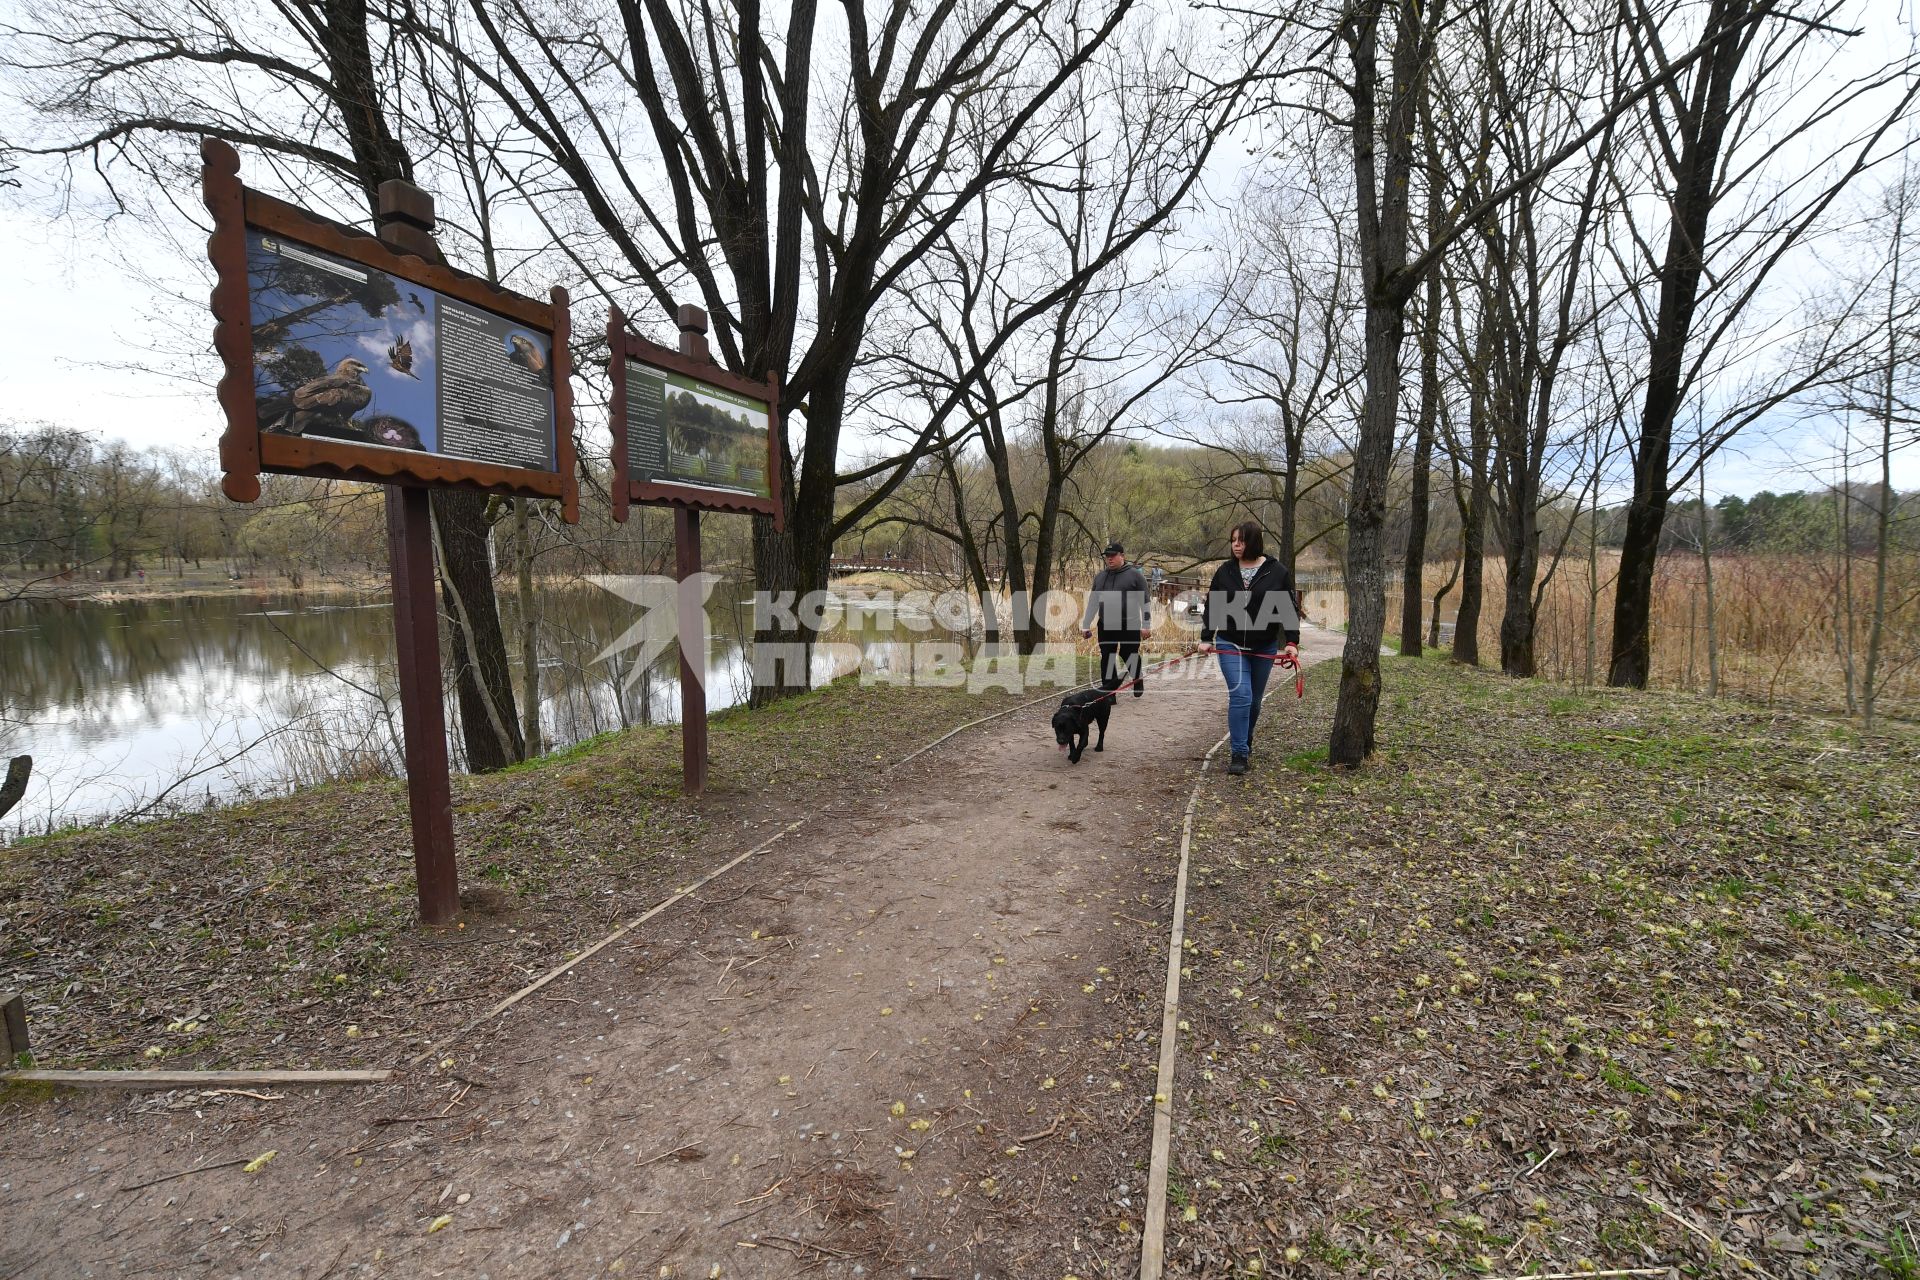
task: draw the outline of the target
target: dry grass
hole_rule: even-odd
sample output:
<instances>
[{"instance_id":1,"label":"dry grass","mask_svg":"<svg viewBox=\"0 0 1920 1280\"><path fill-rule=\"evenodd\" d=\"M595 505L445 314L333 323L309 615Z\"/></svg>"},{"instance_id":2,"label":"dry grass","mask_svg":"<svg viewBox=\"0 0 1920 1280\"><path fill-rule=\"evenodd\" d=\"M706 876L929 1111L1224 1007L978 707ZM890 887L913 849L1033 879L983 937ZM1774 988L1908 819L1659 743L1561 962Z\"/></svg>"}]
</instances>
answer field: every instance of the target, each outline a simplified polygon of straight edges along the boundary
<instances>
[{"instance_id":1,"label":"dry grass","mask_svg":"<svg viewBox=\"0 0 1920 1280\"><path fill-rule=\"evenodd\" d=\"M1714 559L1716 641L1720 663L1720 692L1729 696L1836 711L1852 711L1864 665L1872 597L1872 562L1862 557L1852 565L1852 619L1847 618L1844 564L1818 555L1722 555ZM1598 560L1599 589L1590 664L1588 643L1589 583L1586 560L1567 559L1547 587L1539 610L1537 656L1540 676L1573 683L1605 682L1618 553L1604 550ZM1653 684L1661 688L1704 691L1709 684L1708 633L1702 566L1697 556L1665 555L1655 581L1653 620ZM1908 600L1889 620L1879 710L1905 719L1920 716L1920 565L1911 555L1889 567L1889 596ZM1500 624L1505 602L1503 559L1489 557L1480 632L1482 663L1498 665ZM1427 607L1451 566L1430 563L1425 572ZM1461 596L1457 584L1442 603L1442 619L1453 618ZM1388 600L1389 632L1396 632L1401 599L1395 589ZM1850 658L1854 693L1848 694Z\"/></svg>"},{"instance_id":2,"label":"dry grass","mask_svg":"<svg viewBox=\"0 0 1920 1280\"><path fill-rule=\"evenodd\" d=\"M453 779L452 797L467 916L456 931L416 928L405 788L399 782L335 783L244 806L28 840L0 852L0 988L25 994L39 1066L239 1067L392 1060L394 1043L421 1044L439 1036L581 945L758 841L767 824L790 817L767 778L818 805L885 785L877 766L959 724L1015 703L1003 690L862 687L850 679L757 713L727 712L712 719L709 791L697 801L679 796L679 732L656 727L611 734L497 774Z\"/></svg>"},{"instance_id":3,"label":"dry grass","mask_svg":"<svg viewBox=\"0 0 1920 1280\"><path fill-rule=\"evenodd\" d=\"M1817 717L1683 694L1571 690L1423 660L1397 669L1381 760L1360 772L1328 771L1317 751L1261 762L1247 779L1210 778L1196 818L1175 1109L1169 1275L1454 1277L1649 1268L1690 1276L1912 1277L1920 1268L1911 1233L1914 1157L1920 1154L1920 918L1910 816L1920 798L1911 727L1866 734ZM1330 713L1338 672L1323 667L1309 676L1308 722Z\"/></svg>"}]
</instances>

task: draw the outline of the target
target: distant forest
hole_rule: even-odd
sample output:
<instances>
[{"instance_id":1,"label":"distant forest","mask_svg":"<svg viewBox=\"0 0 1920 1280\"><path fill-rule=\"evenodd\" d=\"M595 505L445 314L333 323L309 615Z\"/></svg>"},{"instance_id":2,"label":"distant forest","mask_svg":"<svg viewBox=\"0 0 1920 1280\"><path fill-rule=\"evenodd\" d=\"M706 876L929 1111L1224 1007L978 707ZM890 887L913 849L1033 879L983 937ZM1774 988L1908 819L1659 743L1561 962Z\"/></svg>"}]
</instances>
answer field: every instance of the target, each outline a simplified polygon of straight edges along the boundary
<instances>
[{"instance_id":1,"label":"distant forest","mask_svg":"<svg viewBox=\"0 0 1920 1280\"><path fill-rule=\"evenodd\" d=\"M63 428L16 424L0 426L0 574L15 582L71 574L95 582L216 564L245 572L382 570L386 554L378 488L341 482L268 477L268 493L253 507L234 504L221 495L212 452L142 449ZM1253 477L1217 475L1207 450L1115 442L1089 459L1065 506L1072 532L1057 549L1062 568L1086 563L1110 536L1173 567L1221 555L1225 527L1249 516L1277 529L1280 514ZM1832 549L1842 535L1856 555L1872 549L1874 487L1861 483L1846 497L1833 487L1721 497L1710 507L1709 537L1716 550L1792 553ZM916 523L912 488L891 497L841 549L923 563L953 561L953 541ZM1337 482L1309 487L1296 512L1303 565L1337 565L1345 548ZM583 563L627 564L654 556L652 547L625 552L615 529L589 506L582 526L544 528L556 552L572 541ZM1452 560L1462 526L1449 498L1451 477L1429 477L1437 500L1428 545L1431 562ZM1668 550L1698 548L1701 504L1697 499L1673 504L1665 534ZM761 462L759 435L743 434L739 421L683 396L707 430L752 447L749 466ZM744 518L717 518L713 555L736 564L747 563L748 536ZM1900 495L1894 527L1897 545L1920 552L1920 492ZM1624 531L1624 506L1601 506L1594 532L1600 547L1618 548ZM1565 502L1548 506L1542 521L1548 535L1579 522L1578 545L1584 548L1586 513ZM1340 475L1341 458L1317 461L1329 477ZM962 483L986 486L984 469ZM1404 522L1393 547L1404 551ZM1488 529L1497 552L1497 524Z\"/></svg>"}]
</instances>

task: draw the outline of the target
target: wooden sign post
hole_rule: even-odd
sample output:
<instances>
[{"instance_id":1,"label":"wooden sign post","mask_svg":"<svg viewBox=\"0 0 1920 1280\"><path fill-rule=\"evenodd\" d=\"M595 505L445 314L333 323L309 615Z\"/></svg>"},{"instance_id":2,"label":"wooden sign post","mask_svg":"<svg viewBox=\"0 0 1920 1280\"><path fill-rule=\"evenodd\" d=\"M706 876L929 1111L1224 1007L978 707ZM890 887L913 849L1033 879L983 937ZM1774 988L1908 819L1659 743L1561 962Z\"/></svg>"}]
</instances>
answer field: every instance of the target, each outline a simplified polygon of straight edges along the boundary
<instances>
[{"instance_id":1,"label":"wooden sign post","mask_svg":"<svg viewBox=\"0 0 1920 1280\"><path fill-rule=\"evenodd\" d=\"M224 493L238 502L258 499L261 471L384 483L412 837L420 917L428 925L452 922L459 908L439 645L430 491L435 486L558 500L566 523L579 519L572 431L568 295L556 287L545 304L447 266L434 240L433 198L408 182L388 181L378 190L378 239L247 188L240 182L238 154L224 142L203 142L203 195L215 227L207 249L218 279L212 298L216 346L226 369L218 393L228 424L220 443Z\"/></svg>"},{"instance_id":2,"label":"wooden sign post","mask_svg":"<svg viewBox=\"0 0 1920 1280\"><path fill-rule=\"evenodd\" d=\"M703 510L766 516L784 529L784 447L779 425L779 379L760 381L729 372L712 361L707 343L708 317L700 307L682 304L675 317L680 336L677 351L630 335L619 307L611 308L608 325L614 470L613 515L624 523L631 503L666 505L674 509L683 753L683 793L693 795L703 792L708 775L705 629L701 625L705 603L696 585L701 569L700 517Z\"/></svg>"},{"instance_id":3,"label":"wooden sign post","mask_svg":"<svg viewBox=\"0 0 1920 1280\"><path fill-rule=\"evenodd\" d=\"M449 762L438 644L439 627L429 489L415 485L392 485L384 493L410 819L419 913L422 922L438 925L453 921L458 916L458 871L452 827ZM441 257L433 237L436 222L431 195L409 183L390 179L376 192L379 239L400 251L430 261Z\"/></svg>"}]
</instances>

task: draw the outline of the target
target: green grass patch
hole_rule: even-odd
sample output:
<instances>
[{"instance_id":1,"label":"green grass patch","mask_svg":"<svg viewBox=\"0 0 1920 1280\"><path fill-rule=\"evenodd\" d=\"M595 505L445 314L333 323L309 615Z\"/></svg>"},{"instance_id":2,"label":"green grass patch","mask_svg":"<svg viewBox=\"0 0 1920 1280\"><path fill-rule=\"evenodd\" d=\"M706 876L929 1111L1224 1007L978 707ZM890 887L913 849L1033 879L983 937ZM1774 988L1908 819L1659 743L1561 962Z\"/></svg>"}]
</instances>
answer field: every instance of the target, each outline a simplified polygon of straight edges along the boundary
<instances>
[{"instance_id":1,"label":"green grass patch","mask_svg":"<svg viewBox=\"0 0 1920 1280\"><path fill-rule=\"evenodd\" d=\"M1283 762L1285 767L1299 771L1312 771L1323 767L1327 761L1328 750L1325 746L1295 753L1286 757Z\"/></svg>"},{"instance_id":2,"label":"green grass patch","mask_svg":"<svg viewBox=\"0 0 1920 1280\"><path fill-rule=\"evenodd\" d=\"M1868 979L1850 971L1842 970L1834 973L1833 978L1837 984L1880 1010L1892 1010L1902 1003L1902 997L1893 990L1877 985Z\"/></svg>"}]
</instances>

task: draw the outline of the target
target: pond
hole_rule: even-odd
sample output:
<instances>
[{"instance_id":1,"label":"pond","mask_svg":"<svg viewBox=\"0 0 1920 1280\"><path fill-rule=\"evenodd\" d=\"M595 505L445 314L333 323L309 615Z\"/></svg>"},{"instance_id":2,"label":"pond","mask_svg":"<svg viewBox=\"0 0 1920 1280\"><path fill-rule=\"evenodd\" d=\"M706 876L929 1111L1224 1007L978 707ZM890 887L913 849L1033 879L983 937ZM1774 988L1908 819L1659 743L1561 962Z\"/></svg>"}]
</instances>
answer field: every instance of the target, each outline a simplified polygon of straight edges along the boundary
<instances>
[{"instance_id":1,"label":"pond","mask_svg":"<svg viewBox=\"0 0 1920 1280\"><path fill-rule=\"evenodd\" d=\"M247 594L18 603L0 609L0 760L25 752L35 759L26 799L5 820L0 836L11 839L81 822L124 818L267 794L333 778L399 773L401 752L391 604L383 595ZM636 622L643 611L613 593L584 583L538 589L542 735L550 749L630 725L678 722L678 656L671 646L641 673L600 655ZM902 662L912 640L953 639L953 633L900 612L851 608L814 657L812 679L830 679L862 664L877 670ZM714 711L744 701L749 691L751 607L747 586L734 583L717 591L709 608L708 707ZM501 601L511 657L518 663L519 632L514 593L503 590ZM449 732L458 766L459 733ZM442 667L451 668L443 632Z\"/></svg>"}]
</instances>

